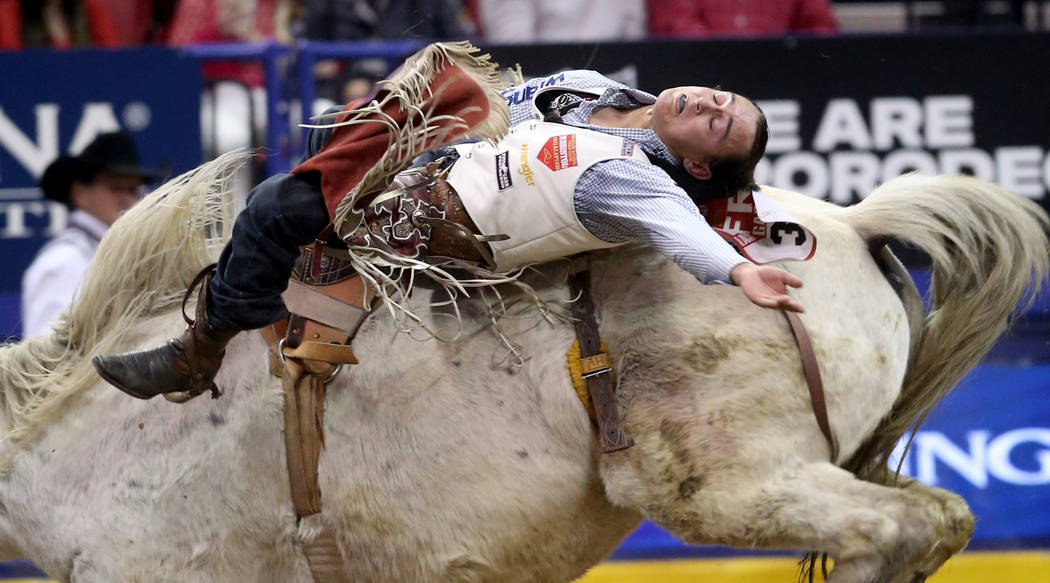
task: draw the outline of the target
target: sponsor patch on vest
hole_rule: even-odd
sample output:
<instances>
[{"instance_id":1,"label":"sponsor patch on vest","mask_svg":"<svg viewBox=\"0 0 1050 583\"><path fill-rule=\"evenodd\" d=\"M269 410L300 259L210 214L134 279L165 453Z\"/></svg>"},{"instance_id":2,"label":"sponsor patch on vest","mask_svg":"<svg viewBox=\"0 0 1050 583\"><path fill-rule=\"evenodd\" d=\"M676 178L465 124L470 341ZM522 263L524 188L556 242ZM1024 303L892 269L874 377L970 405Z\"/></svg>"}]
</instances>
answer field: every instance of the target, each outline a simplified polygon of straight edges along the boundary
<instances>
[{"instance_id":1,"label":"sponsor patch on vest","mask_svg":"<svg viewBox=\"0 0 1050 583\"><path fill-rule=\"evenodd\" d=\"M520 159L521 165L518 173L523 175L525 180L528 185L535 185L534 177L528 162L528 142L526 141L521 145Z\"/></svg>"},{"instance_id":2,"label":"sponsor patch on vest","mask_svg":"<svg viewBox=\"0 0 1050 583\"><path fill-rule=\"evenodd\" d=\"M537 159L554 171L560 170L577 165L576 136L575 134L550 137L537 154Z\"/></svg>"},{"instance_id":3,"label":"sponsor patch on vest","mask_svg":"<svg viewBox=\"0 0 1050 583\"><path fill-rule=\"evenodd\" d=\"M503 191L512 186L511 174L509 168L509 151L502 151L495 157L496 170L496 174L498 185L498 190Z\"/></svg>"},{"instance_id":4,"label":"sponsor patch on vest","mask_svg":"<svg viewBox=\"0 0 1050 583\"><path fill-rule=\"evenodd\" d=\"M623 139L621 147L621 156L633 156L633 153L635 146L633 142L626 139Z\"/></svg>"}]
</instances>

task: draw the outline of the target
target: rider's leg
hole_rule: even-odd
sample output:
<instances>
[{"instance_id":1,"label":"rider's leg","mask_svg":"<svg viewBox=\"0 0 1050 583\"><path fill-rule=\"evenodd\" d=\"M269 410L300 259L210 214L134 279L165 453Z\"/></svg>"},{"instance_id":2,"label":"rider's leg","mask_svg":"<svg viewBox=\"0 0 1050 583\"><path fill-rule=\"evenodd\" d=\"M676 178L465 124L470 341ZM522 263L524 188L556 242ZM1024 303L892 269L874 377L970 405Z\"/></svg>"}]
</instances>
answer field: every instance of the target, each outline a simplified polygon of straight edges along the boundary
<instances>
[{"instance_id":1,"label":"rider's leg","mask_svg":"<svg viewBox=\"0 0 1050 583\"><path fill-rule=\"evenodd\" d=\"M162 393L189 392L190 397L212 388L226 344L238 330L262 327L287 314L279 295L284 290L300 245L310 243L329 222L329 213L352 189L377 189L410 160L399 158L419 148L437 148L459 139L477 130L488 138L505 126L506 112L490 120L491 105L504 103L496 88L497 70L482 59L455 54L464 47L435 44L408 60L393 82L384 86L396 98L382 100L382 114L370 109L363 119L377 123L351 123L337 127L319 152L295 169L294 174L269 179L257 188L245 212L238 217L233 236L222 255L198 318L181 337L155 349L119 355L96 357L92 362L103 378L133 396L147 399ZM419 101L408 108L401 102L414 94Z\"/></svg>"},{"instance_id":2,"label":"rider's leg","mask_svg":"<svg viewBox=\"0 0 1050 583\"><path fill-rule=\"evenodd\" d=\"M206 282L198 301L195 320L181 336L153 349L116 355L94 357L93 364L106 381L132 396L147 400L159 394L186 391L191 397L210 389L217 395L213 380L221 364L226 344L240 330L260 328L284 317L287 312L280 295L285 289L300 246L310 244L329 222L328 215L315 172L299 175L281 174L264 181L254 189L246 208L236 219L231 239L222 251L215 271Z\"/></svg>"}]
</instances>

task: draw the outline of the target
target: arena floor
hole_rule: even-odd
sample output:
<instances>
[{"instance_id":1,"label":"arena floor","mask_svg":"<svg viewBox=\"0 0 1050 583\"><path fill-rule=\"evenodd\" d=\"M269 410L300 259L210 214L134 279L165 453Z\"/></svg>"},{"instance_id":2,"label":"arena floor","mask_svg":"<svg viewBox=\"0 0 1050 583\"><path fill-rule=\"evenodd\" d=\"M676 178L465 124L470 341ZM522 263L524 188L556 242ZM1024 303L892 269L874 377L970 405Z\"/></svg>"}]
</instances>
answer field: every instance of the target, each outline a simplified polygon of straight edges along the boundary
<instances>
[{"instance_id":1,"label":"arena floor","mask_svg":"<svg viewBox=\"0 0 1050 583\"><path fill-rule=\"evenodd\" d=\"M790 583L797 581L798 567L796 560L786 558L735 558L722 560L713 559L650 561L619 561L602 563L576 583L730 583L768 583L775 582ZM938 573L928 579L926 583L986 583L990 581L1001 583L1050 583L1050 551L1032 551L1028 552L973 552L963 553L947 562Z\"/></svg>"}]
</instances>

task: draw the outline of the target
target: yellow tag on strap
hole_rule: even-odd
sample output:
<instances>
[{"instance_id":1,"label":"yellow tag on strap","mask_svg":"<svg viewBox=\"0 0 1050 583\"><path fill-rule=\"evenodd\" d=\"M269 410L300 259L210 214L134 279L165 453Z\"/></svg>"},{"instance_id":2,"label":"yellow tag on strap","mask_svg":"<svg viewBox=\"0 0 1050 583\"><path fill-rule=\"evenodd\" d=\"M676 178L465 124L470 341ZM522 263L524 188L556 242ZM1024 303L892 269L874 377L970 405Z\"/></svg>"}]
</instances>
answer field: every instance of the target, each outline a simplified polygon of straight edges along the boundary
<instances>
[{"instance_id":1,"label":"yellow tag on strap","mask_svg":"<svg viewBox=\"0 0 1050 583\"><path fill-rule=\"evenodd\" d=\"M577 339L567 351L567 362L573 386L582 404L590 417L595 420L595 413L585 382L585 376L603 373L612 374L612 361L605 341L601 340L601 353L592 356L581 358L579 342Z\"/></svg>"}]
</instances>

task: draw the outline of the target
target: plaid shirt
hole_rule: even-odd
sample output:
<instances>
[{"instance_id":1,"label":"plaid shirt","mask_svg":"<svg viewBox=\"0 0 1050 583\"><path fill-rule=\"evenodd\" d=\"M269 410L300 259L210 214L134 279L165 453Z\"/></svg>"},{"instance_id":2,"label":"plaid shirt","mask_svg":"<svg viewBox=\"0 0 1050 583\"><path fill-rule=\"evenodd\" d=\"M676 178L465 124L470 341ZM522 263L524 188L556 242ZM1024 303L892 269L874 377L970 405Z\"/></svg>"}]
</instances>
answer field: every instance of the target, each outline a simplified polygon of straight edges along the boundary
<instances>
[{"instance_id":1,"label":"plaid shirt","mask_svg":"<svg viewBox=\"0 0 1050 583\"><path fill-rule=\"evenodd\" d=\"M703 283L729 280L729 270L747 260L710 227L688 195L660 167L635 159L613 159L597 163L582 173L575 187L574 207L581 224L600 240L616 243L640 243L653 246ZM550 86L584 89L606 88L599 98L585 101L562 116L562 121L567 124L625 138L637 143L647 154L677 164L676 158L652 129L606 127L588 123L594 109L607 106L629 109L654 103L657 97L611 80L593 71L567 71L550 76L538 78L503 91L511 108L511 125L534 119L531 100L538 88Z\"/></svg>"}]
</instances>

